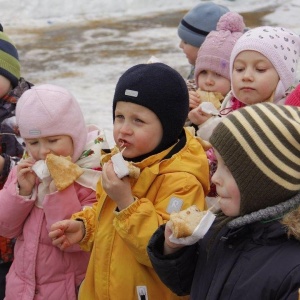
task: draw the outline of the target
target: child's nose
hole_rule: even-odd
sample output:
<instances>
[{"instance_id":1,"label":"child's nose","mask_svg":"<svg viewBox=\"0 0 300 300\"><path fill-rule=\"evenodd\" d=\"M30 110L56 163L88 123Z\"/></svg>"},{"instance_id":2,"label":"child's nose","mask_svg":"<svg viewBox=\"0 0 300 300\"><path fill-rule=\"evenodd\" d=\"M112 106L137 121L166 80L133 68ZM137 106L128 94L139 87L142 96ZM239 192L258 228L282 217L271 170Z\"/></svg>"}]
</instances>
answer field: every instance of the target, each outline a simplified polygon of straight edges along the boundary
<instances>
[{"instance_id":1,"label":"child's nose","mask_svg":"<svg viewBox=\"0 0 300 300\"><path fill-rule=\"evenodd\" d=\"M39 150L40 157L41 159L45 159L47 155L47 154L51 153L51 150L45 145L41 145L40 148L40 152Z\"/></svg>"},{"instance_id":2,"label":"child's nose","mask_svg":"<svg viewBox=\"0 0 300 300\"><path fill-rule=\"evenodd\" d=\"M130 134L132 133L132 129L129 123L128 125L128 122L124 122L121 127L120 130L121 133L124 134Z\"/></svg>"},{"instance_id":3,"label":"child's nose","mask_svg":"<svg viewBox=\"0 0 300 300\"><path fill-rule=\"evenodd\" d=\"M245 70L245 71L243 75L243 80L248 80L252 81L253 79L253 75L252 71L248 68L246 69Z\"/></svg>"},{"instance_id":4,"label":"child's nose","mask_svg":"<svg viewBox=\"0 0 300 300\"><path fill-rule=\"evenodd\" d=\"M213 77L210 75L208 75L206 79L206 85L213 85L214 83Z\"/></svg>"}]
</instances>

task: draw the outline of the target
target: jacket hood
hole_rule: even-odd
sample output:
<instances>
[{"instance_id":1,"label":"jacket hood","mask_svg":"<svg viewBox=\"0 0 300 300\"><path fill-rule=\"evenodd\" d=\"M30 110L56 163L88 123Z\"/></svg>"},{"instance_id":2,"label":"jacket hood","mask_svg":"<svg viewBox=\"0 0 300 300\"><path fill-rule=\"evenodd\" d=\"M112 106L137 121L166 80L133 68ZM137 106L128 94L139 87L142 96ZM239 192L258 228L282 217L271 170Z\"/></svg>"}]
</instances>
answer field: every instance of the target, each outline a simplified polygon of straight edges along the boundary
<instances>
[{"instance_id":1,"label":"jacket hood","mask_svg":"<svg viewBox=\"0 0 300 300\"><path fill-rule=\"evenodd\" d=\"M138 163L134 164L142 169L148 166L151 168L153 173L159 173L162 175L166 173L178 172L179 168L183 172L185 172L194 175L203 187L205 194L207 194L209 190L210 185L209 180L209 166L207 157L201 141L193 136L189 130L185 128L186 142L184 147L168 159L164 160L164 157L172 150L173 146L164 151L157 154L151 156ZM159 161L161 162L158 164L154 164ZM157 170L152 169L151 165L153 168L157 168Z\"/></svg>"},{"instance_id":2,"label":"jacket hood","mask_svg":"<svg viewBox=\"0 0 300 300\"><path fill-rule=\"evenodd\" d=\"M234 219L228 222L227 226L232 229L240 227L249 224L260 221L269 221L278 219L286 228L287 234L289 237L293 237L298 240L300 240L300 192L290 199L277 205L263 209Z\"/></svg>"}]
</instances>

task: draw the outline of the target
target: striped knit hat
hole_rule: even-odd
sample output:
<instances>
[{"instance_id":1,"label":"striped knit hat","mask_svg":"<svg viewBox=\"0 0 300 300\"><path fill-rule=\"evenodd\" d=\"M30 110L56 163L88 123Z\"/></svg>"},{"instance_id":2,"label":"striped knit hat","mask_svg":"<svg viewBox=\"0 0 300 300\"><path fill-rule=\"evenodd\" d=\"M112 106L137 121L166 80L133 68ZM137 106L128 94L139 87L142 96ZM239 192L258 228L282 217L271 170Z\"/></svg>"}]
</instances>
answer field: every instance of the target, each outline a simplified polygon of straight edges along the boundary
<instances>
[{"instance_id":1,"label":"striped knit hat","mask_svg":"<svg viewBox=\"0 0 300 300\"><path fill-rule=\"evenodd\" d=\"M270 103L264 103L245 107L235 111L223 119L221 123L216 127L210 139L211 144L219 153L235 179L239 188L241 196L241 208L240 214L243 215L271 206L278 204L288 199L300 191L300 108L292 106L283 106Z\"/></svg>"},{"instance_id":2,"label":"striped knit hat","mask_svg":"<svg viewBox=\"0 0 300 300\"><path fill-rule=\"evenodd\" d=\"M14 88L18 85L18 82L20 78L20 65L19 61L18 52L16 48L12 42L6 34L1 31L0 32L0 74L9 80Z\"/></svg>"}]
</instances>

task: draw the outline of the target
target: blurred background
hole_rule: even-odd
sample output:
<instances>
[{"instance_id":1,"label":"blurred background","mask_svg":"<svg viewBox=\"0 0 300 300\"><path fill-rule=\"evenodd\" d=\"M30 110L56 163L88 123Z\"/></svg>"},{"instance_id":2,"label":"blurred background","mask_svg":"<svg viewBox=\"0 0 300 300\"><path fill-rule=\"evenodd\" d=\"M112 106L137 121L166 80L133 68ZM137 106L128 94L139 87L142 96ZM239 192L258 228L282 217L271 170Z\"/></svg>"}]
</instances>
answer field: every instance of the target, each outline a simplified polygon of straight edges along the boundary
<instances>
[{"instance_id":1,"label":"blurred background","mask_svg":"<svg viewBox=\"0 0 300 300\"><path fill-rule=\"evenodd\" d=\"M75 95L81 106L87 122L103 128L110 137L112 126L112 114L111 105L115 85L120 75L131 66L138 63L146 63L152 55L174 68L186 77L190 68L186 59L179 46L180 41L177 35L177 27L181 19L187 11L197 4L206 1L178 0L102 0L76 0L71 1L51 0L16 0L0 1L1 9L0 20L6 33L10 36L18 48L22 69L22 76L34 84L45 83L51 83L60 85L70 90ZM253 27L261 25L274 25L287 27L300 35L300 4L298 0L258 0L216 0L215 3L226 5L230 10L242 13L247 27Z\"/></svg>"}]
</instances>

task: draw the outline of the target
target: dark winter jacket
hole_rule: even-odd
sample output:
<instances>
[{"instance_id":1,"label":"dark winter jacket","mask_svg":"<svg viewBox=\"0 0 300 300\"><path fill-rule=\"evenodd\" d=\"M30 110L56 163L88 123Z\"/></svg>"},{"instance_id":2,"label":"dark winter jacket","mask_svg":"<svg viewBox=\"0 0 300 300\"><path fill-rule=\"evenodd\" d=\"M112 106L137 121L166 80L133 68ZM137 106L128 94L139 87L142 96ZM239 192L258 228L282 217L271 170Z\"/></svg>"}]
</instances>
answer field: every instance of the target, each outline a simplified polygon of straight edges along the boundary
<instances>
[{"instance_id":1,"label":"dark winter jacket","mask_svg":"<svg viewBox=\"0 0 300 300\"><path fill-rule=\"evenodd\" d=\"M4 159L4 166L2 171L0 174L0 190L5 183L7 178L10 171L13 167L20 159L22 157L24 146L16 128L15 113L16 104L21 95L33 85L24 79L25 78L20 78L18 85L1 99L0 100L0 154ZM10 239L0 236L0 264L12 261L13 259L13 255L14 239Z\"/></svg>"},{"instance_id":2,"label":"dark winter jacket","mask_svg":"<svg viewBox=\"0 0 300 300\"><path fill-rule=\"evenodd\" d=\"M190 300L234 300L239 299L248 300L293 300L298 299L298 290L300 286L300 242L292 236L288 238L287 231L294 232L300 229L294 223L300 227L300 218L289 218L286 225L281 224L282 213L291 210L296 211L300 214L299 204L300 200L300 193L288 202L287 206L283 207L279 204L265 220L263 210L236 219L230 222L220 230L217 236L213 236L214 232L212 228L201 241L191 246L185 247L174 254L163 256L162 249L164 238L164 226L160 227L151 238L148 248L148 253L154 268L163 282L174 292L179 295L191 294ZM210 245L212 236L214 242ZM288 226L293 226L292 230Z\"/></svg>"}]
</instances>

